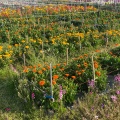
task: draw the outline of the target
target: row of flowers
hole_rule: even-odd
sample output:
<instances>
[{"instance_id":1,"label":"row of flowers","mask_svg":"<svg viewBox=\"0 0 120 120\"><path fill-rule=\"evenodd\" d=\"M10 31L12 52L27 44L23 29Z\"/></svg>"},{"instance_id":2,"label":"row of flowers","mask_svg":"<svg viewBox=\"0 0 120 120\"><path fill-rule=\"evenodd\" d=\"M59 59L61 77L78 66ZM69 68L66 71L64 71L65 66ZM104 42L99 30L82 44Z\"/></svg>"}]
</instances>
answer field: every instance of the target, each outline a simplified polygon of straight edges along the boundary
<instances>
[{"instance_id":1,"label":"row of flowers","mask_svg":"<svg viewBox=\"0 0 120 120\"><path fill-rule=\"evenodd\" d=\"M95 7L91 6L87 6L86 9L82 6L78 6L62 5L51 5L53 4L49 5L36 7L26 6L24 8L18 9L20 8L16 9L4 8L0 11L0 17L8 17L6 18L13 17L21 17L27 15L29 16L33 14L61 14L69 12L81 12L86 10L89 11L96 11L97 9Z\"/></svg>"}]
</instances>

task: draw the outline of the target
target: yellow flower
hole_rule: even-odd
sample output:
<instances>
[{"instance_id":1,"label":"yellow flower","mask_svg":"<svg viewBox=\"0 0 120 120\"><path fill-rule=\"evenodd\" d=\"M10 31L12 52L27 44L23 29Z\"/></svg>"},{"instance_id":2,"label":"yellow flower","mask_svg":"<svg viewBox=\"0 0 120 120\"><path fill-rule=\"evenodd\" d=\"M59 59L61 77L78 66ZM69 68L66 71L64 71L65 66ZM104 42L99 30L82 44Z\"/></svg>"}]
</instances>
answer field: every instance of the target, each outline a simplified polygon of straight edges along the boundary
<instances>
[{"instance_id":1,"label":"yellow flower","mask_svg":"<svg viewBox=\"0 0 120 120\"><path fill-rule=\"evenodd\" d=\"M8 45L8 48L11 49L13 47L10 45Z\"/></svg>"},{"instance_id":2,"label":"yellow flower","mask_svg":"<svg viewBox=\"0 0 120 120\"><path fill-rule=\"evenodd\" d=\"M20 41L23 43L26 41L24 40Z\"/></svg>"},{"instance_id":3,"label":"yellow flower","mask_svg":"<svg viewBox=\"0 0 120 120\"><path fill-rule=\"evenodd\" d=\"M12 63L12 60L8 61L11 63Z\"/></svg>"},{"instance_id":4,"label":"yellow flower","mask_svg":"<svg viewBox=\"0 0 120 120\"><path fill-rule=\"evenodd\" d=\"M18 47L19 45L20 44L15 44L15 47Z\"/></svg>"},{"instance_id":5,"label":"yellow flower","mask_svg":"<svg viewBox=\"0 0 120 120\"><path fill-rule=\"evenodd\" d=\"M10 53L11 54L14 52L11 50Z\"/></svg>"},{"instance_id":6,"label":"yellow flower","mask_svg":"<svg viewBox=\"0 0 120 120\"><path fill-rule=\"evenodd\" d=\"M3 46L0 46L0 51L4 50L3 49Z\"/></svg>"},{"instance_id":7,"label":"yellow flower","mask_svg":"<svg viewBox=\"0 0 120 120\"><path fill-rule=\"evenodd\" d=\"M43 53L45 51L41 50L40 49L40 53Z\"/></svg>"},{"instance_id":8,"label":"yellow flower","mask_svg":"<svg viewBox=\"0 0 120 120\"><path fill-rule=\"evenodd\" d=\"M70 44L64 41L61 43L64 45L68 45Z\"/></svg>"},{"instance_id":9,"label":"yellow flower","mask_svg":"<svg viewBox=\"0 0 120 120\"><path fill-rule=\"evenodd\" d=\"M2 59L2 55L0 55L0 59Z\"/></svg>"},{"instance_id":10,"label":"yellow flower","mask_svg":"<svg viewBox=\"0 0 120 120\"><path fill-rule=\"evenodd\" d=\"M33 40L33 43L36 43L36 40Z\"/></svg>"},{"instance_id":11,"label":"yellow flower","mask_svg":"<svg viewBox=\"0 0 120 120\"><path fill-rule=\"evenodd\" d=\"M7 55L3 55L4 57L9 58L12 56L9 54L5 54Z\"/></svg>"},{"instance_id":12,"label":"yellow flower","mask_svg":"<svg viewBox=\"0 0 120 120\"><path fill-rule=\"evenodd\" d=\"M30 48L28 47L30 46L25 46L26 49Z\"/></svg>"}]
</instances>

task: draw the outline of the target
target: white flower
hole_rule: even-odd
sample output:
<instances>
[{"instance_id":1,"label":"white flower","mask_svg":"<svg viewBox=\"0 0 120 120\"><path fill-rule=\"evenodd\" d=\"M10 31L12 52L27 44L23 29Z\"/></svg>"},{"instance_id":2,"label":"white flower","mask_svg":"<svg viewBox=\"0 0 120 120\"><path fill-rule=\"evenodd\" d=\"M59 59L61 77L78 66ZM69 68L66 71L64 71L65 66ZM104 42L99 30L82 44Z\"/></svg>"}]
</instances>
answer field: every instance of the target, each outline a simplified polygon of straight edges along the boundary
<instances>
[{"instance_id":1,"label":"white flower","mask_svg":"<svg viewBox=\"0 0 120 120\"><path fill-rule=\"evenodd\" d=\"M96 119L98 119L98 116L95 116Z\"/></svg>"}]
</instances>

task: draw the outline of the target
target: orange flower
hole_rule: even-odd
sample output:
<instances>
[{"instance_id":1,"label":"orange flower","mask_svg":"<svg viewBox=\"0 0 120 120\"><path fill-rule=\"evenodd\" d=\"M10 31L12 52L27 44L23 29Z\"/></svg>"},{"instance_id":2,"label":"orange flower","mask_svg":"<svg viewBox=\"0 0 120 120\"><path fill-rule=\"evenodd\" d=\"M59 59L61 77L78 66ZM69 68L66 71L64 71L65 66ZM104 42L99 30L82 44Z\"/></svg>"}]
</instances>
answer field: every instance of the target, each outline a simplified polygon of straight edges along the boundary
<instances>
[{"instance_id":1,"label":"orange flower","mask_svg":"<svg viewBox=\"0 0 120 120\"><path fill-rule=\"evenodd\" d=\"M64 63L62 64L66 65L66 63Z\"/></svg>"},{"instance_id":2,"label":"orange flower","mask_svg":"<svg viewBox=\"0 0 120 120\"><path fill-rule=\"evenodd\" d=\"M36 71L36 69L31 70L35 73Z\"/></svg>"},{"instance_id":3,"label":"orange flower","mask_svg":"<svg viewBox=\"0 0 120 120\"><path fill-rule=\"evenodd\" d=\"M73 58L73 60L78 60L78 58Z\"/></svg>"},{"instance_id":4,"label":"orange flower","mask_svg":"<svg viewBox=\"0 0 120 120\"><path fill-rule=\"evenodd\" d=\"M40 82L39 80L39 85L42 86L46 83L44 82L46 81L42 80Z\"/></svg>"},{"instance_id":5,"label":"orange flower","mask_svg":"<svg viewBox=\"0 0 120 120\"><path fill-rule=\"evenodd\" d=\"M85 54L83 55L86 57L89 55Z\"/></svg>"},{"instance_id":6,"label":"orange flower","mask_svg":"<svg viewBox=\"0 0 120 120\"><path fill-rule=\"evenodd\" d=\"M42 74L42 70L40 70L39 69L38 74Z\"/></svg>"},{"instance_id":7,"label":"orange flower","mask_svg":"<svg viewBox=\"0 0 120 120\"><path fill-rule=\"evenodd\" d=\"M80 67L82 65L78 64L77 67Z\"/></svg>"},{"instance_id":8,"label":"orange flower","mask_svg":"<svg viewBox=\"0 0 120 120\"><path fill-rule=\"evenodd\" d=\"M71 75L72 79L76 79L76 76L72 76Z\"/></svg>"},{"instance_id":9,"label":"orange flower","mask_svg":"<svg viewBox=\"0 0 120 120\"><path fill-rule=\"evenodd\" d=\"M86 70L81 70L82 73L86 72L84 71Z\"/></svg>"},{"instance_id":10,"label":"orange flower","mask_svg":"<svg viewBox=\"0 0 120 120\"><path fill-rule=\"evenodd\" d=\"M112 54L114 53L110 52L111 55L114 55Z\"/></svg>"},{"instance_id":11,"label":"orange flower","mask_svg":"<svg viewBox=\"0 0 120 120\"><path fill-rule=\"evenodd\" d=\"M98 71L97 71L94 73L98 76L100 76L102 74Z\"/></svg>"},{"instance_id":12,"label":"orange flower","mask_svg":"<svg viewBox=\"0 0 120 120\"><path fill-rule=\"evenodd\" d=\"M31 69L32 67L33 66L29 66L27 67Z\"/></svg>"},{"instance_id":13,"label":"orange flower","mask_svg":"<svg viewBox=\"0 0 120 120\"><path fill-rule=\"evenodd\" d=\"M56 69L56 66L53 66L54 69Z\"/></svg>"},{"instance_id":14,"label":"orange flower","mask_svg":"<svg viewBox=\"0 0 120 120\"><path fill-rule=\"evenodd\" d=\"M28 69L26 68L22 71L25 73L29 72L28 71Z\"/></svg>"},{"instance_id":15,"label":"orange flower","mask_svg":"<svg viewBox=\"0 0 120 120\"><path fill-rule=\"evenodd\" d=\"M53 79L52 84L55 85L56 83L55 79L54 81Z\"/></svg>"},{"instance_id":16,"label":"orange flower","mask_svg":"<svg viewBox=\"0 0 120 120\"><path fill-rule=\"evenodd\" d=\"M96 61L94 61L94 68L97 69L98 67L98 62Z\"/></svg>"},{"instance_id":17,"label":"orange flower","mask_svg":"<svg viewBox=\"0 0 120 120\"><path fill-rule=\"evenodd\" d=\"M57 64L57 66L60 66L60 64Z\"/></svg>"},{"instance_id":18,"label":"orange flower","mask_svg":"<svg viewBox=\"0 0 120 120\"><path fill-rule=\"evenodd\" d=\"M59 76L57 75L53 75L53 80L55 80L59 78Z\"/></svg>"},{"instance_id":19,"label":"orange flower","mask_svg":"<svg viewBox=\"0 0 120 120\"><path fill-rule=\"evenodd\" d=\"M43 71L47 70L45 69L47 68L42 68Z\"/></svg>"},{"instance_id":20,"label":"orange flower","mask_svg":"<svg viewBox=\"0 0 120 120\"><path fill-rule=\"evenodd\" d=\"M78 75L81 75L81 72L77 72Z\"/></svg>"},{"instance_id":21,"label":"orange flower","mask_svg":"<svg viewBox=\"0 0 120 120\"><path fill-rule=\"evenodd\" d=\"M68 75L70 74L65 74L66 77L70 76Z\"/></svg>"},{"instance_id":22,"label":"orange flower","mask_svg":"<svg viewBox=\"0 0 120 120\"><path fill-rule=\"evenodd\" d=\"M100 50L95 50L95 52L100 52Z\"/></svg>"},{"instance_id":23,"label":"orange flower","mask_svg":"<svg viewBox=\"0 0 120 120\"><path fill-rule=\"evenodd\" d=\"M84 66L87 67L89 65L85 62L84 61Z\"/></svg>"},{"instance_id":24,"label":"orange flower","mask_svg":"<svg viewBox=\"0 0 120 120\"><path fill-rule=\"evenodd\" d=\"M115 44L115 46L118 46L120 44Z\"/></svg>"},{"instance_id":25,"label":"orange flower","mask_svg":"<svg viewBox=\"0 0 120 120\"><path fill-rule=\"evenodd\" d=\"M83 58L82 54L80 57L81 58Z\"/></svg>"},{"instance_id":26,"label":"orange flower","mask_svg":"<svg viewBox=\"0 0 120 120\"><path fill-rule=\"evenodd\" d=\"M95 63L94 66L95 70L96 69L98 68L98 64Z\"/></svg>"},{"instance_id":27,"label":"orange flower","mask_svg":"<svg viewBox=\"0 0 120 120\"><path fill-rule=\"evenodd\" d=\"M64 71L64 68L60 68L60 71Z\"/></svg>"},{"instance_id":28,"label":"orange flower","mask_svg":"<svg viewBox=\"0 0 120 120\"><path fill-rule=\"evenodd\" d=\"M40 65L42 64L38 64L38 67L42 66Z\"/></svg>"},{"instance_id":29,"label":"orange flower","mask_svg":"<svg viewBox=\"0 0 120 120\"><path fill-rule=\"evenodd\" d=\"M50 66L47 66L47 69L50 69Z\"/></svg>"},{"instance_id":30,"label":"orange flower","mask_svg":"<svg viewBox=\"0 0 120 120\"><path fill-rule=\"evenodd\" d=\"M33 67L34 68L36 68L35 64Z\"/></svg>"}]
</instances>

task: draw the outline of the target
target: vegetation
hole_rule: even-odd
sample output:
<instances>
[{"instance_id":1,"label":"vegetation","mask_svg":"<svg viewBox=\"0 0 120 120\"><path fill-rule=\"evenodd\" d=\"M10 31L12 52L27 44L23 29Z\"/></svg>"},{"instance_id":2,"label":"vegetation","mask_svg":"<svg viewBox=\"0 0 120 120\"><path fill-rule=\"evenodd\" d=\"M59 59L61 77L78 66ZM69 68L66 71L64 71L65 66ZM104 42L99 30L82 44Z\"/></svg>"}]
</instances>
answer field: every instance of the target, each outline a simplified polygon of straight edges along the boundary
<instances>
[{"instance_id":1,"label":"vegetation","mask_svg":"<svg viewBox=\"0 0 120 120\"><path fill-rule=\"evenodd\" d=\"M105 119L107 120L120 119L119 111L120 107L119 103L120 99L120 72L119 68L120 60L119 56L120 42L119 15L120 13L102 10L98 10L92 6L82 7L84 6L78 6L60 5L56 6L52 5L36 7L26 7L23 9L12 10L14 9L3 9L0 13L0 23L1 27L0 34L0 76L0 88L1 92L0 97L0 119L17 120L17 119L25 120L50 119L54 120L59 119L81 120L90 119ZM112 75L112 80L107 78Z\"/></svg>"}]
</instances>

